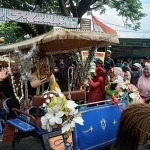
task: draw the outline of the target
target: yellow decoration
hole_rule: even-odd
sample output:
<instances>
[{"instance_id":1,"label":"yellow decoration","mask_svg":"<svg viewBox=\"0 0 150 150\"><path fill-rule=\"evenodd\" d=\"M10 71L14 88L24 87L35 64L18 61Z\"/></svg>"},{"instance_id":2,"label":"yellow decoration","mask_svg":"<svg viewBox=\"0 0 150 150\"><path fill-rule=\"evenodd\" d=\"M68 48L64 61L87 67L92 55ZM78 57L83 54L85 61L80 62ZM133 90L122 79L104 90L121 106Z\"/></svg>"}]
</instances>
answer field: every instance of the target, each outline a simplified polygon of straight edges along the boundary
<instances>
[{"instance_id":1,"label":"yellow decoration","mask_svg":"<svg viewBox=\"0 0 150 150\"><path fill-rule=\"evenodd\" d=\"M0 43L4 43L4 39L2 38L0 38Z\"/></svg>"}]
</instances>

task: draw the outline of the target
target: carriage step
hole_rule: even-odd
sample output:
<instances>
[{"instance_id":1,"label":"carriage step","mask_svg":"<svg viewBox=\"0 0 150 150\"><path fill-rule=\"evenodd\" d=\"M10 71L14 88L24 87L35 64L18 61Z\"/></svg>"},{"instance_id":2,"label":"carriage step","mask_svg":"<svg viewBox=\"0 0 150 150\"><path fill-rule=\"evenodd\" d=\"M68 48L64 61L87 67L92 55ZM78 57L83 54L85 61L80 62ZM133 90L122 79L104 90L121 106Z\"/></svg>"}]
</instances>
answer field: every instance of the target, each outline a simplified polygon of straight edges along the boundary
<instances>
[{"instance_id":1,"label":"carriage step","mask_svg":"<svg viewBox=\"0 0 150 150\"><path fill-rule=\"evenodd\" d=\"M35 127L32 126L26 123L21 120L20 120L17 118L9 120L8 120L5 122L11 125L19 130L23 132L27 132L30 131L35 130Z\"/></svg>"}]
</instances>

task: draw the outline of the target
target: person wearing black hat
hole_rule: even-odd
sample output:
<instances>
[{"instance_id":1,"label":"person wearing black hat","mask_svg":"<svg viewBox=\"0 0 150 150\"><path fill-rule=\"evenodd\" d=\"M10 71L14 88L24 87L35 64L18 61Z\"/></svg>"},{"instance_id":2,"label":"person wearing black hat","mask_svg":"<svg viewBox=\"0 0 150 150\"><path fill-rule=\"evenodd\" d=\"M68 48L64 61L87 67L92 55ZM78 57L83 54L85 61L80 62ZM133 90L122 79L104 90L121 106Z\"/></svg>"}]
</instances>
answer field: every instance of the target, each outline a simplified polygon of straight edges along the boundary
<instances>
[{"instance_id":1,"label":"person wearing black hat","mask_svg":"<svg viewBox=\"0 0 150 150\"><path fill-rule=\"evenodd\" d=\"M94 60L94 62L96 66L96 68L99 67L103 67L103 61L100 59L96 59L98 60Z\"/></svg>"}]
</instances>

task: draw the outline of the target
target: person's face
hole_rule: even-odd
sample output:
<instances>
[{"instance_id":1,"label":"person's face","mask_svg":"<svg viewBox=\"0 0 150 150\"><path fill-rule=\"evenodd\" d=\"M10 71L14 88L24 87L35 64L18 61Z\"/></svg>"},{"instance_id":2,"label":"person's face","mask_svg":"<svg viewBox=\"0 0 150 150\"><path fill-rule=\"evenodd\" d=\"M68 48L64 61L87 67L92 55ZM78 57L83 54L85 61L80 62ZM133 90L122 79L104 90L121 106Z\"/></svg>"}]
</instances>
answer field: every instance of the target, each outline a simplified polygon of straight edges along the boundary
<instances>
[{"instance_id":1,"label":"person's face","mask_svg":"<svg viewBox=\"0 0 150 150\"><path fill-rule=\"evenodd\" d=\"M41 69L41 75L47 75L50 71L50 69L48 65L44 64L43 64L40 69Z\"/></svg>"},{"instance_id":2,"label":"person's face","mask_svg":"<svg viewBox=\"0 0 150 150\"><path fill-rule=\"evenodd\" d=\"M63 59L61 57L60 62L63 62Z\"/></svg>"},{"instance_id":3,"label":"person's face","mask_svg":"<svg viewBox=\"0 0 150 150\"><path fill-rule=\"evenodd\" d=\"M120 59L117 59L117 63L120 63Z\"/></svg>"},{"instance_id":4,"label":"person's face","mask_svg":"<svg viewBox=\"0 0 150 150\"><path fill-rule=\"evenodd\" d=\"M110 52L106 52L106 58L108 58L112 55L111 54Z\"/></svg>"},{"instance_id":5,"label":"person's face","mask_svg":"<svg viewBox=\"0 0 150 150\"><path fill-rule=\"evenodd\" d=\"M150 59L146 59L146 62L150 63Z\"/></svg>"},{"instance_id":6,"label":"person's face","mask_svg":"<svg viewBox=\"0 0 150 150\"><path fill-rule=\"evenodd\" d=\"M54 72L58 72L59 70L58 66L57 68L56 66L54 69Z\"/></svg>"},{"instance_id":7,"label":"person's face","mask_svg":"<svg viewBox=\"0 0 150 150\"><path fill-rule=\"evenodd\" d=\"M96 67L102 67L102 64L98 63L96 63Z\"/></svg>"},{"instance_id":8,"label":"person's face","mask_svg":"<svg viewBox=\"0 0 150 150\"><path fill-rule=\"evenodd\" d=\"M109 73L110 78L113 78L114 76L114 74L112 70L110 70Z\"/></svg>"},{"instance_id":9,"label":"person's face","mask_svg":"<svg viewBox=\"0 0 150 150\"><path fill-rule=\"evenodd\" d=\"M145 66L144 69L144 74L146 77L150 77L150 68L147 66Z\"/></svg>"},{"instance_id":10,"label":"person's face","mask_svg":"<svg viewBox=\"0 0 150 150\"><path fill-rule=\"evenodd\" d=\"M19 71L17 63L11 63L10 66L11 72L14 73L19 73Z\"/></svg>"},{"instance_id":11,"label":"person's face","mask_svg":"<svg viewBox=\"0 0 150 150\"><path fill-rule=\"evenodd\" d=\"M124 74L124 78L125 80L129 80L129 75L126 71Z\"/></svg>"},{"instance_id":12,"label":"person's face","mask_svg":"<svg viewBox=\"0 0 150 150\"><path fill-rule=\"evenodd\" d=\"M122 59L120 61L122 64L124 60Z\"/></svg>"}]
</instances>

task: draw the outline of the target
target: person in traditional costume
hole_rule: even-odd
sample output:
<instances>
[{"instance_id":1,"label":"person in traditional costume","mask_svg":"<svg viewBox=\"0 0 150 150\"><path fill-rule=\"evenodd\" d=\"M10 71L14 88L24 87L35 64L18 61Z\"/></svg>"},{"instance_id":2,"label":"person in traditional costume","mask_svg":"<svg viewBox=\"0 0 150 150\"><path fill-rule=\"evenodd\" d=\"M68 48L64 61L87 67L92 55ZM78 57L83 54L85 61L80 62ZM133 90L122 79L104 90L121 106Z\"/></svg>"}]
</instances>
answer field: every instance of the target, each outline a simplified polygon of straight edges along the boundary
<instances>
[{"instance_id":1,"label":"person in traditional costume","mask_svg":"<svg viewBox=\"0 0 150 150\"><path fill-rule=\"evenodd\" d=\"M60 90L59 86L56 81L53 73L53 68L50 68L48 57L44 56L44 58L41 58L40 61L39 66L40 64L39 69L40 70L32 74L32 78L31 85L33 88L37 88L37 93L35 94L41 94L45 91L49 90L50 91L55 91L55 88L59 88Z\"/></svg>"},{"instance_id":2,"label":"person in traditional costume","mask_svg":"<svg viewBox=\"0 0 150 150\"><path fill-rule=\"evenodd\" d=\"M20 104L19 102L24 98L23 89L23 83L20 79L19 73L17 65L15 61L11 60L10 62L10 66L11 74L8 73L8 69L6 67L2 67L0 73L0 92L4 93L3 94L3 98L2 103L3 107L6 112L8 117L15 118L15 115L13 111L12 112L12 108L16 108L20 109Z\"/></svg>"},{"instance_id":3,"label":"person in traditional costume","mask_svg":"<svg viewBox=\"0 0 150 150\"><path fill-rule=\"evenodd\" d=\"M145 102L148 103L150 102L150 63L146 62L145 65L143 74L139 79L137 85L139 92L142 98L144 98Z\"/></svg>"},{"instance_id":4,"label":"person in traditional costume","mask_svg":"<svg viewBox=\"0 0 150 150\"><path fill-rule=\"evenodd\" d=\"M89 77L89 82L90 90L88 96L88 103L96 102L104 100L105 96L105 83L104 79L106 75L106 74L105 70L101 67L98 67L95 69L96 77L92 79L93 78Z\"/></svg>"}]
</instances>

